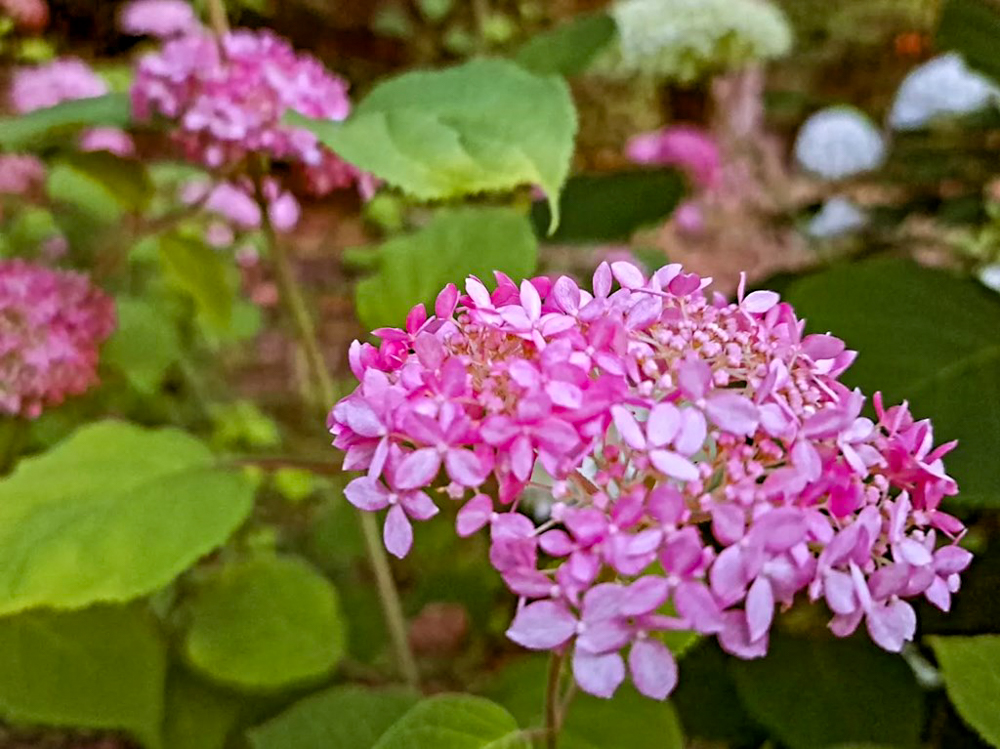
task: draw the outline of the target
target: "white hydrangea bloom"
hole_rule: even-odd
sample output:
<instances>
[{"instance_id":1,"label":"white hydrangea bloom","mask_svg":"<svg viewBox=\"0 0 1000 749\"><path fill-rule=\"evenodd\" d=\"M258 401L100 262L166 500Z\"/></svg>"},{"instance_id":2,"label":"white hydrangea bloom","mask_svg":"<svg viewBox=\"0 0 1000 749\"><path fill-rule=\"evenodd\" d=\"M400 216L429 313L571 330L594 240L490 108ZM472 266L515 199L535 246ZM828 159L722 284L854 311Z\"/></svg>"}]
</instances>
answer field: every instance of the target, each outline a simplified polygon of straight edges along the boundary
<instances>
[{"instance_id":1,"label":"white hydrangea bloom","mask_svg":"<svg viewBox=\"0 0 1000 749\"><path fill-rule=\"evenodd\" d=\"M843 236L857 231L865 226L868 220L866 214L851 201L844 197L838 196L828 200L811 220L806 228L806 234L816 239L830 239Z\"/></svg>"},{"instance_id":2,"label":"white hydrangea bloom","mask_svg":"<svg viewBox=\"0 0 1000 749\"><path fill-rule=\"evenodd\" d=\"M799 132L794 149L796 159L803 168L826 179L840 179L875 169L884 163L886 156L886 141L875 125L867 116L852 108L839 106L820 110L806 120Z\"/></svg>"},{"instance_id":3,"label":"white hydrangea bloom","mask_svg":"<svg viewBox=\"0 0 1000 749\"><path fill-rule=\"evenodd\" d=\"M630 75L642 73L689 83L704 75L741 68L751 62L780 56L790 50L792 39L791 29L781 9L766 0L621 0L610 10L618 29L618 43L596 67L606 74Z\"/></svg>"},{"instance_id":4,"label":"white hydrangea bloom","mask_svg":"<svg viewBox=\"0 0 1000 749\"><path fill-rule=\"evenodd\" d=\"M969 69L959 53L949 53L937 57L919 66L910 72L900 86L889 115L889 125L896 130L911 130L923 128L936 117L968 114L982 109L1000 96L1000 89L987 78Z\"/></svg>"}]
</instances>

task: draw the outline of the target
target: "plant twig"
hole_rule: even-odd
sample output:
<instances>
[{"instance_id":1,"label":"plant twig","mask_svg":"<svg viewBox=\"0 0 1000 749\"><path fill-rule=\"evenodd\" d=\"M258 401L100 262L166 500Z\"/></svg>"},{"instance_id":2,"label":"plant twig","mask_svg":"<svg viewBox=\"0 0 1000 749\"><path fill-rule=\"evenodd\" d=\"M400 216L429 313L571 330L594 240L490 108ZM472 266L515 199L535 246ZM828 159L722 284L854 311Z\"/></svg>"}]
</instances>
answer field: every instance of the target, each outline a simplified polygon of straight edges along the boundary
<instances>
[{"instance_id":1,"label":"plant twig","mask_svg":"<svg viewBox=\"0 0 1000 749\"><path fill-rule=\"evenodd\" d=\"M208 0L208 9L210 25L217 37L225 36L229 31L229 25L224 0Z\"/></svg>"},{"instance_id":2,"label":"plant twig","mask_svg":"<svg viewBox=\"0 0 1000 749\"><path fill-rule=\"evenodd\" d=\"M558 749L559 736L561 728L563 714L559 692L564 655L562 652L554 652L550 658L545 698L545 735L546 749Z\"/></svg>"},{"instance_id":3,"label":"plant twig","mask_svg":"<svg viewBox=\"0 0 1000 749\"><path fill-rule=\"evenodd\" d=\"M322 354L314 323L307 307L288 255L283 244L278 238L269 217L267 201L263 191L262 169L255 169L253 176L256 201L260 210L262 230L272 259L281 298L292 320L298 340L303 349L310 374L318 387L325 409L331 407L336 399L336 390ZM406 624L398 591L395 585L386 552L382 544L376 519L372 513L358 511L369 560L374 576L379 597L395 652L399 672L406 683L415 688L419 686L419 672L408 640Z\"/></svg>"}]
</instances>

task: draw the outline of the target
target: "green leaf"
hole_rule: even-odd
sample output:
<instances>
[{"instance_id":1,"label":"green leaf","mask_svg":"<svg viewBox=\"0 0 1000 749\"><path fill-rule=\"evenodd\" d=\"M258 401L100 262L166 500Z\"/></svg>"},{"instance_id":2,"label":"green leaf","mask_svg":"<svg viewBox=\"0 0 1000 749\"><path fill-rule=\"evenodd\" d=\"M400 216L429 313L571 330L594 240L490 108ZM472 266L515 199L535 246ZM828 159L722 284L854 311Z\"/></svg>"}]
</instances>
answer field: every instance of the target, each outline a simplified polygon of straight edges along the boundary
<instances>
[{"instance_id":1,"label":"green leaf","mask_svg":"<svg viewBox=\"0 0 1000 749\"><path fill-rule=\"evenodd\" d=\"M972 637L937 637L929 638L940 666L949 698L963 719L979 733L983 739L995 747L1000 747L1000 652L1000 635L985 635Z\"/></svg>"},{"instance_id":2,"label":"green leaf","mask_svg":"<svg viewBox=\"0 0 1000 749\"><path fill-rule=\"evenodd\" d=\"M410 710L385 733L372 749L527 749L531 746L522 735L513 717L500 706L485 699L468 695L440 695L423 700Z\"/></svg>"},{"instance_id":3,"label":"green leaf","mask_svg":"<svg viewBox=\"0 0 1000 749\"><path fill-rule=\"evenodd\" d=\"M940 22L937 35L937 46L943 49L953 49L961 52L967 63L1000 82L1000 56L997 51L997 40L1000 36L1000 4L995 0L946 0L941 11Z\"/></svg>"},{"instance_id":4,"label":"green leaf","mask_svg":"<svg viewBox=\"0 0 1000 749\"><path fill-rule=\"evenodd\" d=\"M94 126L127 127L131 122L131 108L129 96L126 92L97 97L67 101L49 108L36 110L27 114L0 118L0 148L7 150L22 150L54 142L58 143L81 128Z\"/></svg>"},{"instance_id":5,"label":"green leaf","mask_svg":"<svg viewBox=\"0 0 1000 749\"><path fill-rule=\"evenodd\" d=\"M489 284L493 278L492 270L500 270L517 279L531 275L536 265L537 243L527 219L510 209L465 207L438 211L427 226L412 234L393 238L378 247L378 272L358 283L356 289L356 307L362 323L370 329L385 326L401 326L411 307L422 302L431 310L437 294L449 281L461 286L467 275L476 275Z\"/></svg>"},{"instance_id":6,"label":"green leaf","mask_svg":"<svg viewBox=\"0 0 1000 749\"><path fill-rule=\"evenodd\" d=\"M303 561L293 557L261 557L225 566L201 586L190 605L190 624L184 636L184 652L192 665L215 680L251 689L271 689L319 677L329 672L342 657L345 644L345 631L336 591L328 580Z\"/></svg>"},{"instance_id":7,"label":"green leaf","mask_svg":"<svg viewBox=\"0 0 1000 749\"><path fill-rule=\"evenodd\" d=\"M959 447L945 458L946 469L958 480L960 491L956 501L1000 508L1000 474L995 469L994 447L1000 442L1000 298L977 283L940 270L927 269L903 260L883 258L839 267L798 280L790 286L786 295L812 332L832 332L860 352L858 358L842 379L851 386L859 386L869 395L882 390L888 404L908 399L917 418L932 418L936 443L959 438Z\"/></svg>"},{"instance_id":8,"label":"green leaf","mask_svg":"<svg viewBox=\"0 0 1000 749\"><path fill-rule=\"evenodd\" d=\"M176 234L166 234L159 239L159 254L164 273L173 284L192 298L204 320L210 325L223 330L228 329L231 323L234 300L234 292L226 277L226 269L219 254L202 241Z\"/></svg>"},{"instance_id":9,"label":"green leaf","mask_svg":"<svg viewBox=\"0 0 1000 749\"><path fill-rule=\"evenodd\" d=\"M253 749L371 749L388 728L418 702L420 696L407 688L370 689L354 685L335 687L303 699L281 714L248 733L249 742Z\"/></svg>"},{"instance_id":10,"label":"green leaf","mask_svg":"<svg viewBox=\"0 0 1000 749\"><path fill-rule=\"evenodd\" d=\"M141 162L122 158L106 151L72 153L59 158L51 171L67 170L77 175L75 178L80 188L88 187L92 190L99 190L102 194L101 199L113 202L121 211L140 212L148 207L153 196L154 186L149 173ZM49 194L53 199L73 203L80 203L88 198L63 187L49 175Z\"/></svg>"},{"instance_id":11,"label":"green leaf","mask_svg":"<svg viewBox=\"0 0 1000 749\"><path fill-rule=\"evenodd\" d=\"M149 618L133 608L96 607L76 612L30 612L0 619L0 713L6 721L47 726L127 731L149 749L158 749L165 673L165 646Z\"/></svg>"},{"instance_id":12,"label":"green leaf","mask_svg":"<svg viewBox=\"0 0 1000 749\"><path fill-rule=\"evenodd\" d=\"M759 660L731 662L732 672L743 703L753 715L791 749L810 749L840 744L861 743L887 744L896 748L919 746L923 714L922 692L903 658L884 652L864 639L836 640L830 637L819 639L784 636L774 636L767 657Z\"/></svg>"},{"instance_id":13,"label":"green leaf","mask_svg":"<svg viewBox=\"0 0 1000 749\"><path fill-rule=\"evenodd\" d=\"M597 55L609 45L616 35L615 21L605 13L582 14L550 30L535 36L520 47L514 55L514 60L523 67L536 74L543 75L556 74L570 76L584 72Z\"/></svg>"},{"instance_id":14,"label":"green leaf","mask_svg":"<svg viewBox=\"0 0 1000 749\"><path fill-rule=\"evenodd\" d=\"M685 194L684 180L675 170L636 170L606 174L577 175L570 179L560 199L561 222L559 228L550 238L552 242L589 244L628 240L637 229L665 220L674 210ZM538 235L544 235L551 221L548 206L542 202L536 202L532 209L532 222Z\"/></svg>"},{"instance_id":15,"label":"green leaf","mask_svg":"<svg viewBox=\"0 0 1000 749\"><path fill-rule=\"evenodd\" d=\"M252 489L240 474L220 469L208 449L196 439L176 429L149 430L121 422L107 421L85 426L50 451L21 461L13 474L0 483L0 615L37 607L80 608L99 601L127 601L161 588L205 554L223 543L248 514L253 502Z\"/></svg>"},{"instance_id":16,"label":"green leaf","mask_svg":"<svg viewBox=\"0 0 1000 749\"><path fill-rule=\"evenodd\" d=\"M167 681L165 713L163 727L163 749L223 749L241 716L241 708L239 700L181 670L171 671Z\"/></svg>"},{"instance_id":17,"label":"green leaf","mask_svg":"<svg viewBox=\"0 0 1000 749\"><path fill-rule=\"evenodd\" d=\"M120 297L116 300L118 326L103 350L102 361L118 368L135 389L145 394L158 392L168 369L182 356L178 332L173 320L148 301L136 298Z\"/></svg>"},{"instance_id":18,"label":"green leaf","mask_svg":"<svg viewBox=\"0 0 1000 749\"><path fill-rule=\"evenodd\" d=\"M564 723L559 749L603 749L607 747L627 747L631 749L682 749L685 745L682 731L673 706L644 697L628 685L623 685L612 699L606 700L578 692L571 703ZM523 727L540 727L544 723L542 711L545 697L548 664L546 656L533 655L519 658L490 676L481 693L508 709Z\"/></svg>"},{"instance_id":19,"label":"green leaf","mask_svg":"<svg viewBox=\"0 0 1000 749\"><path fill-rule=\"evenodd\" d=\"M554 207L568 174L577 126L576 114L568 87L562 79L553 76L539 77L509 61L480 59L444 71L407 73L377 86L344 122L316 121L294 114L291 121L314 132L320 140L348 161L422 200L442 200L483 192L510 190L525 183L541 185ZM559 216L553 215L553 229Z\"/></svg>"}]
</instances>

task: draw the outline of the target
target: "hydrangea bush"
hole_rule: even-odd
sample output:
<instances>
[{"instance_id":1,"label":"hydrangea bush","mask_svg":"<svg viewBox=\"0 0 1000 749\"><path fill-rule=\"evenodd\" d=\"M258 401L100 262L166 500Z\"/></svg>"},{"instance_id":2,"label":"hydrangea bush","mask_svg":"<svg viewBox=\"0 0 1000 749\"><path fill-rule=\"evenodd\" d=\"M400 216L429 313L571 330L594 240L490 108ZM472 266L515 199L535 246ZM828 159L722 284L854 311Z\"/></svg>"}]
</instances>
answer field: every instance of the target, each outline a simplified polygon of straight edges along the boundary
<instances>
[{"instance_id":1,"label":"hydrangea bush","mask_svg":"<svg viewBox=\"0 0 1000 749\"><path fill-rule=\"evenodd\" d=\"M934 445L931 423L914 419L906 405L888 406L875 394L876 421L861 415L865 395L838 382L856 355L831 334L805 336L792 308L771 291L754 291L731 303L706 291L710 282L671 264L646 277L634 264L601 264L589 292L566 277L516 282L499 273L493 293L477 278L468 279L464 296L452 285L440 292L432 316L421 305L411 311L404 329L377 329L382 345L353 344L350 364L361 385L333 409L329 423L346 469L366 472L347 486L346 497L364 511L386 510L384 540L391 553L404 557L412 543L411 521L425 521L440 512L429 492L443 472L445 498L462 503L455 531L464 536L489 527L491 563L521 601L507 636L531 650L572 650L574 678L585 692L609 698L625 677L625 650L632 680L642 693L663 700L677 684L676 662L656 634L681 629L717 636L724 650L745 659L764 656L776 608L790 606L797 595L828 606L833 634L847 637L862 623L878 646L896 652L915 634L916 614L906 599L923 596L945 611L972 556L956 545L965 527L938 506L958 489L941 462L955 444ZM525 488L546 485L557 501L541 526L518 510Z\"/></svg>"}]
</instances>

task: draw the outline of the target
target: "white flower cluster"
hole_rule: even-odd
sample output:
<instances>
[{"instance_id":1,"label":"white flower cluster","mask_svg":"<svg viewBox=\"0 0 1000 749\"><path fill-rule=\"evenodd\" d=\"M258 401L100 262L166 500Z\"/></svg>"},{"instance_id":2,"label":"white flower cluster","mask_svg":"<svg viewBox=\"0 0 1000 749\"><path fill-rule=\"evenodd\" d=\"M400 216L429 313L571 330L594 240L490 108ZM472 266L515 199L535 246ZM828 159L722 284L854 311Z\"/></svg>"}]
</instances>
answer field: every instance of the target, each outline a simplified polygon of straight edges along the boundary
<instances>
[{"instance_id":1,"label":"white flower cluster","mask_svg":"<svg viewBox=\"0 0 1000 749\"><path fill-rule=\"evenodd\" d=\"M605 74L625 76L637 74L647 74L681 82L691 82L703 76L740 68L751 62L781 56L791 48L792 32L782 10L766 0L621 0L610 10L618 29L618 43L598 64L598 69Z\"/></svg>"},{"instance_id":2,"label":"white flower cluster","mask_svg":"<svg viewBox=\"0 0 1000 749\"><path fill-rule=\"evenodd\" d=\"M955 116L972 113L983 109L1000 98L1000 89L987 78L969 69L960 55L956 53L949 53L934 58L911 71L900 86L889 115L889 124L893 129L902 131L920 129L939 117Z\"/></svg>"}]
</instances>

